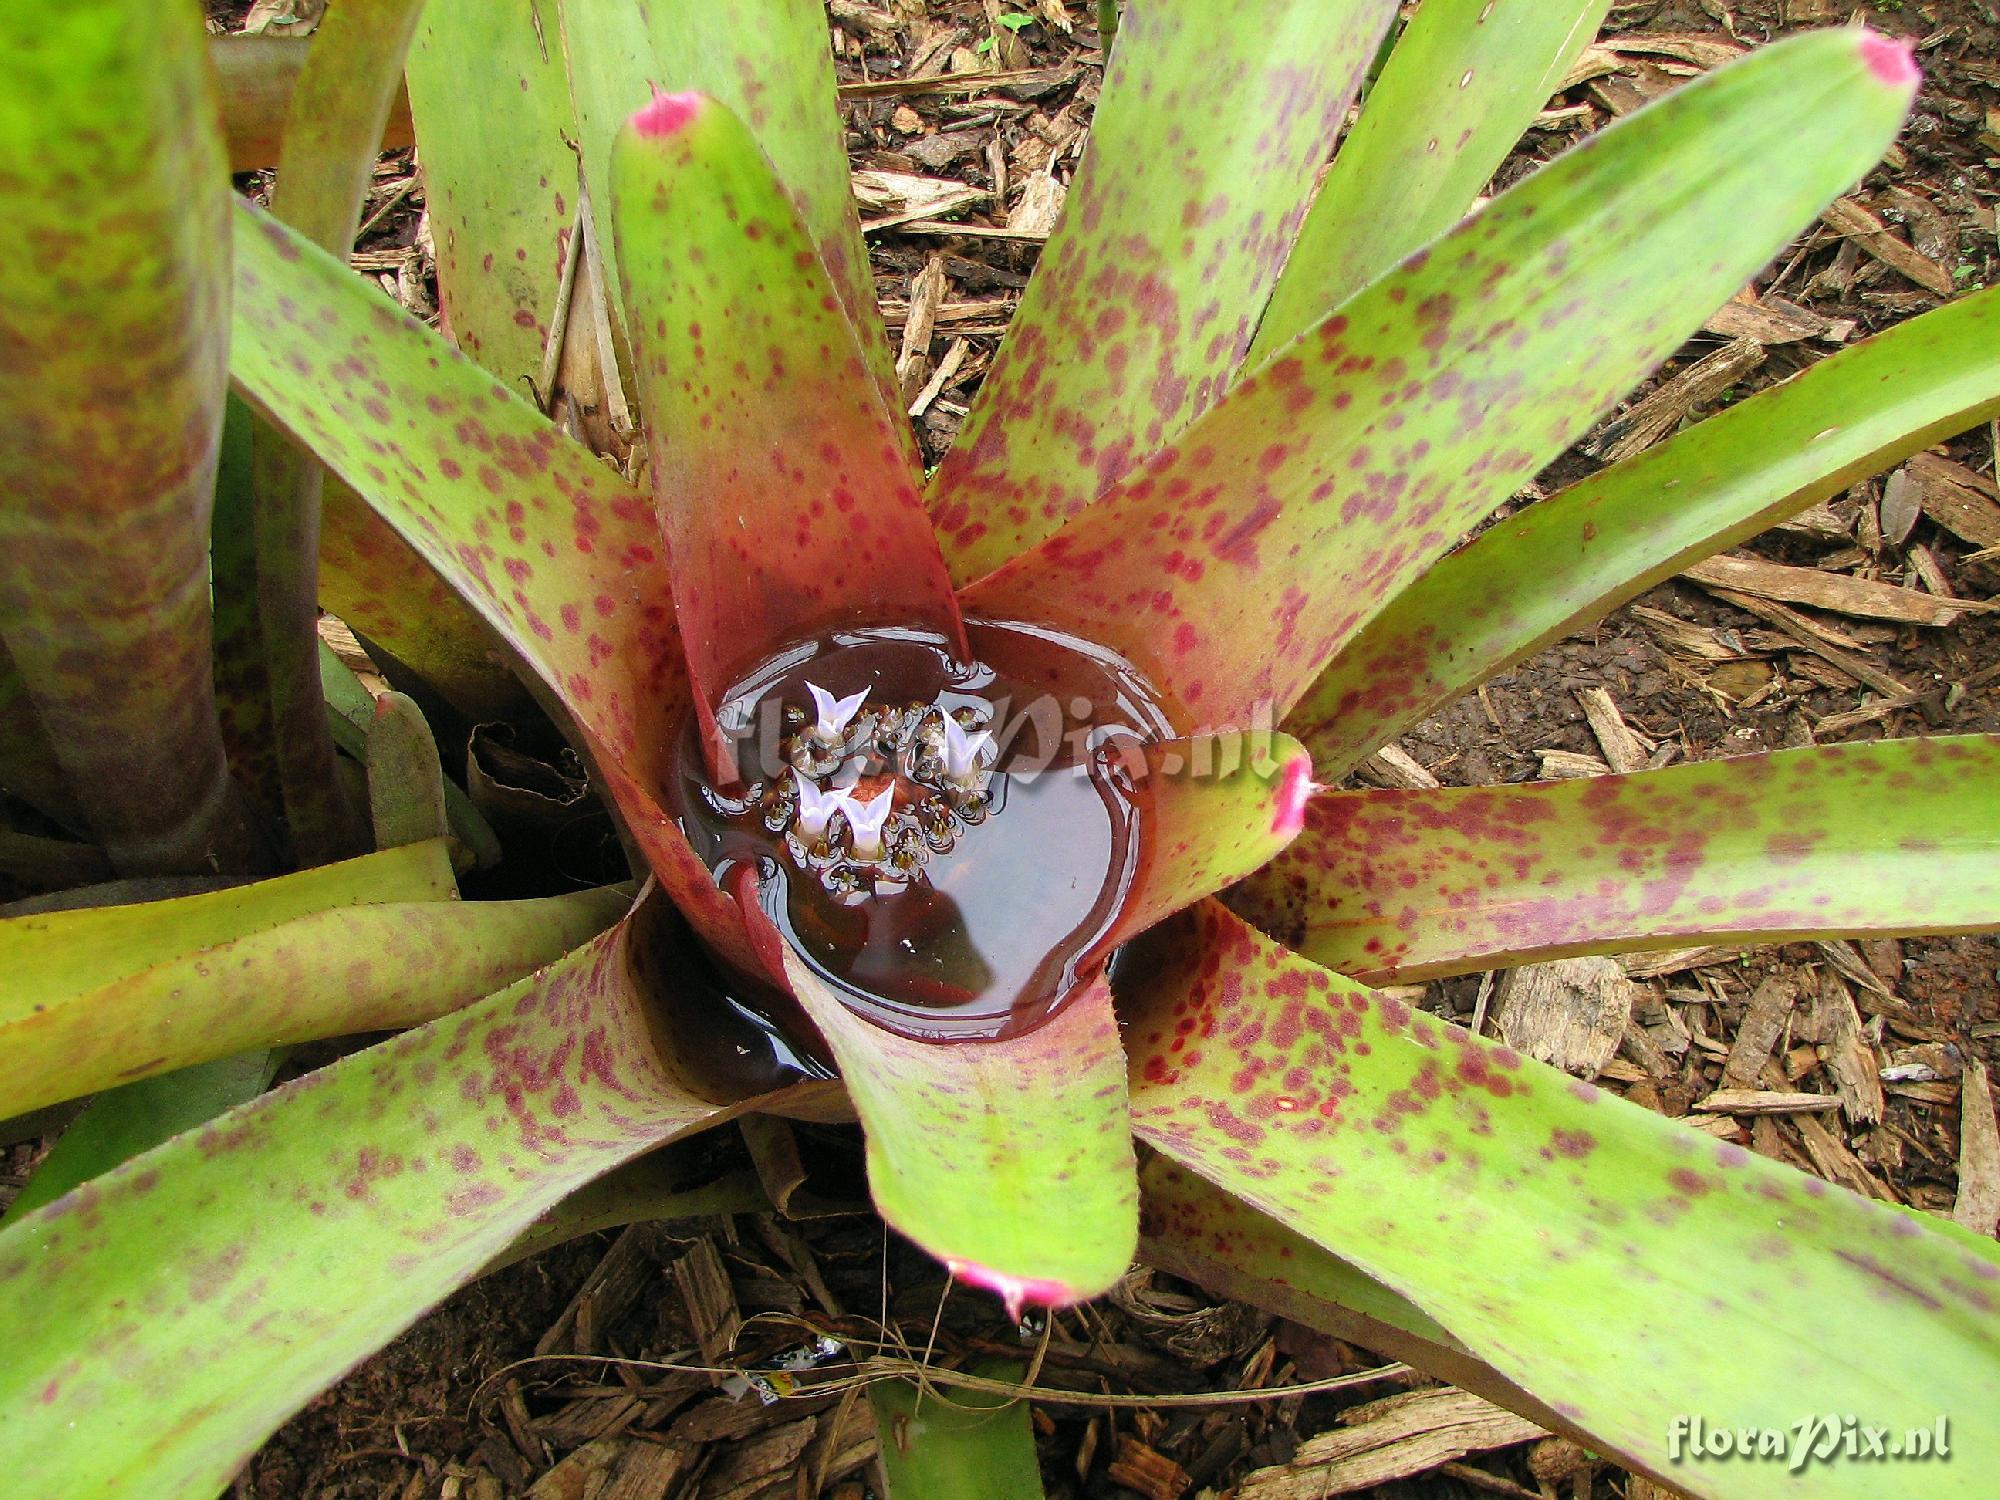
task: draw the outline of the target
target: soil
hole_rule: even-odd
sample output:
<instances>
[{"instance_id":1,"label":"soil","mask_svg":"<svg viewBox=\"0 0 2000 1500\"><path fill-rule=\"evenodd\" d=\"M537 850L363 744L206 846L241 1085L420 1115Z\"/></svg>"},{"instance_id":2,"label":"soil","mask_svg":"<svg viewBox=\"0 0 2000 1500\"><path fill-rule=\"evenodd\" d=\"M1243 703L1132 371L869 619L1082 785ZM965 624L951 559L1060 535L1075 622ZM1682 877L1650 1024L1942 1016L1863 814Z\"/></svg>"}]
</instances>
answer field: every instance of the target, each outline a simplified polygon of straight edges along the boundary
<instances>
[{"instance_id":1,"label":"soil","mask_svg":"<svg viewBox=\"0 0 2000 1500\"><path fill-rule=\"evenodd\" d=\"M947 1289L941 1270L862 1214L784 1220L751 1214L593 1235L486 1278L453 1298L287 1424L238 1479L237 1494L264 1497L589 1496L606 1440L697 1444L688 1472L662 1495L860 1495L868 1478L867 1413L716 1397L707 1382L612 1362L535 1362L539 1349L659 1360L702 1343L680 1291L695 1264L718 1266L748 1322L730 1360L741 1368L830 1330L855 1341L897 1337L943 1363L994 1351L1022 1360L1034 1348L987 1297ZM1401 748L1447 785L1523 781L1543 774L1543 751L1600 755L1575 693L1601 686L1662 758L1690 761L1829 740L2000 730L2000 616L1970 613L1937 630L1814 617L1858 642L1867 663L1915 690L1898 708L1758 617L1676 581L1543 652L1408 734ZM1697 990L1708 1046L1686 1050L1663 1078L1621 1061L1601 1081L1674 1114L1710 1087L1748 997L1764 978L1844 959L1903 1002L1868 1024L1878 1062L1920 1055L1941 1062L1938 1079L1891 1087L1883 1123L1855 1128L1824 1114L1846 1157L1831 1164L1782 1123L1741 1137L1802 1167L1922 1209L1949 1211L1957 1185L1960 1060L2000 1061L2000 943L1987 936L1868 943L1838 955L1810 944L1747 950L1644 981L1656 992ZM974 66L1048 69L1043 79L977 96L922 94L847 104L856 168L913 173L992 190L991 142L1009 162L1011 204L1029 175L1087 125L1100 78L1094 6L1077 1L833 0L843 81L906 76L913 56L954 31ZM1898 150L1858 196L1963 291L2000 283L2000 14L1990 0L1933 0L1869 8L1873 25L1917 41L1927 81ZM1374 1356L1141 1270L1119 1297L1054 1318L1044 1379L1121 1395L1273 1387L1383 1364ZM1105 1410L1038 1404L1032 1410L1050 1496L1166 1495L1226 1489L1253 1469L1282 1463L1345 1407L1396 1388L1394 1382L1336 1395L1279 1395L1253 1406ZM891 310L908 306L914 276L940 255L951 302L994 301L992 314L942 326L925 354L927 375L961 337L965 348L918 424L928 457L941 457L997 346L1005 315L1036 261L1034 242L888 230L871 236L879 292ZM2000 567L1925 517L1900 543L1882 538L1880 478L1836 500L1820 535L1774 530L1746 552L1984 599L2000 591ZM1858 339L1943 301L1822 225L1805 234L1755 285ZM1384 1496L1639 1495L1644 1485L1553 1440L1473 1455L1366 1493ZM1846 0L1666 0L1612 8L1610 37L1760 41L1857 12ZM1667 53L1628 53L1629 70L1570 89L1497 177L1502 186L1690 70ZM801 1129L812 1195L853 1206L860 1178L851 1134ZM378 274L404 261L425 272L414 191L357 247ZM1840 347L1816 337L1769 347L1764 363L1718 399L1735 400ZM1421 1003L1464 1022L1482 987L1475 976L1430 985ZM1995 473L1991 424L1937 450L1982 476ZM1588 439L1514 503L1523 504L1597 468ZM1707 631L1734 659L1700 661L1670 647L1674 620ZM707 1147L717 1167L748 1159L731 1131ZM1723 345L1703 334L1660 379ZM622 1268L617 1297L601 1297L607 1265ZM408 176L406 157L385 163L384 183ZM571 1300L588 1287L591 1317L576 1321ZM1805 1070L1793 1086L1828 1088L1825 1075ZM974 210L960 222L1005 222Z\"/></svg>"}]
</instances>

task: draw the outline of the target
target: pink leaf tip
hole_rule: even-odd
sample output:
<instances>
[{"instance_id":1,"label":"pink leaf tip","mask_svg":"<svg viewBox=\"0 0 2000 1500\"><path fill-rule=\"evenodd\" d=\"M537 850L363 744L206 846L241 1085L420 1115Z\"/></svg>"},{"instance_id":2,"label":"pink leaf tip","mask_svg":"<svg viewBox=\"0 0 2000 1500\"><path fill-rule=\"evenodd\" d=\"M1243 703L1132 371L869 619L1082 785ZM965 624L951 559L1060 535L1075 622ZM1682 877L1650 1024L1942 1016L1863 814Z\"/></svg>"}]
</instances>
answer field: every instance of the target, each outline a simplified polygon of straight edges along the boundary
<instances>
[{"instance_id":1,"label":"pink leaf tip","mask_svg":"<svg viewBox=\"0 0 2000 1500\"><path fill-rule=\"evenodd\" d=\"M630 123L637 134L646 137L662 137L674 134L690 123L701 110L706 101L702 94L695 92L659 93L649 103L631 116Z\"/></svg>"},{"instance_id":2,"label":"pink leaf tip","mask_svg":"<svg viewBox=\"0 0 2000 1500\"><path fill-rule=\"evenodd\" d=\"M1289 840L1297 836L1303 829L1306 804L1314 788L1310 758L1302 754L1289 761L1284 768L1276 800L1276 809L1272 825L1272 835Z\"/></svg>"},{"instance_id":3,"label":"pink leaf tip","mask_svg":"<svg viewBox=\"0 0 2000 1500\"><path fill-rule=\"evenodd\" d=\"M1010 1318L1018 1324L1025 1306L1062 1307L1072 1305L1081 1300L1074 1288L1056 1280L1013 1277L970 1262L946 1259L947 1270L954 1279L998 1294L1002 1299Z\"/></svg>"},{"instance_id":4,"label":"pink leaf tip","mask_svg":"<svg viewBox=\"0 0 2000 1500\"><path fill-rule=\"evenodd\" d=\"M1914 47L1907 41L1865 30L1861 33L1860 44L1863 57L1877 78L1891 87L1914 88L1923 76L1914 56Z\"/></svg>"}]
</instances>

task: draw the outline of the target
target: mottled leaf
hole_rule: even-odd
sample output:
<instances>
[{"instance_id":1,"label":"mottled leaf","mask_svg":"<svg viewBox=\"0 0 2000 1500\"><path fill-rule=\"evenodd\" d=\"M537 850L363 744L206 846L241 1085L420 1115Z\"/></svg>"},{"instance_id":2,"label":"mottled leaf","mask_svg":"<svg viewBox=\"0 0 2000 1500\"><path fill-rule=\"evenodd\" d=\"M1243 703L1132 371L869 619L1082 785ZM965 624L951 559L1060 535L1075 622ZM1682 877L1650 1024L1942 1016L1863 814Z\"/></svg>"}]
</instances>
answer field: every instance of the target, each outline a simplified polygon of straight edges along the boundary
<instances>
[{"instance_id":1,"label":"mottled leaf","mask_svg":"<svg viewBox=\"0 0 2000 1500\"><path fill-rule=\"evenodd\" d=\"M1411 583L1355 636L1292 712L1286 724L1310 745L1327 779L1335 781L1366 755L1485 679L1711 553L1734 545L1862 478L2000 411L2000 290L1968 296L1810 365L1806 371L1491 527Z\"/></svg>"},{"instance_id":2,"label":"mottled leaf","mask_svg":"<svg viewBox=\"0 0 2000 1500\"><path fill-rule=\"evenodd\" d=\"M2000 736L1955 736L1806 748L1613 777L1519 786L1331 793L1308 804L1305 832L1279 858L1231 893L1234 909L1322 965L1365 979L1409 981L1541 958L1672 946L1685 940L1768 942L1851 933L1953 932L2000 927Z\"/></svg>"},{"instance_id":3,"label":"mottled leaf","mask_svg":"<svg viewBox=\"0 0 2000 1500\"><path fill-rule=\"evenodd\" d=\"M878 1429L881 1473L886 1500L1043 1500L1044 1492L1028 1402L991 1392L955 1390L943 1395L914 1381L885 1380L867 1386ZM1019 1385L1029 1373L1019 1361L986 1361L975 1366L972 1373Z\"/></svg>"},{"instance_id":4,"label":"mottled leaf","mask_svg":"<svg viewBox=\"0 0 2000 1500\"><path fill-rule=\"evenodd\" d=\"M1148 790L1144 799L1145 858L1138 879L1116 921L1112 943L1123 941L1268 864L1300 831L1312 782L1312 764L1297 742L1282 734L1238 733L1146 745L1139 754Z\"/></svg>"},{"instance_id":5,"label":"mottled leaf","mask_svg":"<svg viewBox=\"0 0 2000 1500\"><path fill-rule=\"evenodd\" d=\"M1502 196L1454 232L1366 288L1230 394L1163 453L1037 548L966 591L969 614L1035 619L1118 649L1176 698L1183 716L1216 725L1251 719L1260 703L1285 712L1351 635L1478 520L1560 452L1886 146L1912 95L1915 71L1897 48L1857 31L1795 36L1715 72L1606 130Z\"/></svg>"},{"instance_id":6,"label":"mottled leaf","mask_svg":"<svg viewBox=\"0 0 2000 1500\"><path fill-rule=\"evenodd\" d=\"M267 1088L284 1053L258 1048L109 1088L95 1095L34 1167L28 1181L0 1217L0 1229L127 1160L256 1097Z\"/></svg>"},{"instance_id":7,"label":"mottled leaf","mask_svg":"<svg viewBox=\"0 0 2000 1500\"><path fill-rule=\"evenodd\" d=\"M370 819L377 849L449 836L444 780L435 741L418 705L404 694L391 692L376 699L365 745Z\"/></svg>"},{"instance_id":8,"label":"mottled leaf","mask_svg":"<svg viewBox=\"0 0 2000 1500\"><path fill-rule=\"evenodd\" d=\"M688 690L658 529L640 492L526 404L335 261L246 204L238 215L238 295L231 370L243 393L351 484L534 670L568 713L667 891L711 943L743 968L756 969L737 914L654 798L674 753Z\"/></svg>"},{"instance_id":9,"label":"mottled leaf","mask_svg":"<svg viewBox=\"0 0 2000 1500\"><path fill-rule=\"evenodd\" d=\"M852 201L845 136L837 104L827 17L817 0L605 0L564 0L561 20L583 165L612 277L613 304L624 309L617 250L608 220L610 151L624 121L658 91L699 91L717 100L745 122L790 197L854 332L865 366L892 412L901 407L868 261ZM896 436L910 464L916 458L907 423L896 422ZM628 321L646 322L651 311L641 306Z\"/></svg>"},{"instance_id":10,"label":"mottled leaf","mask_svg":"<svg viewBox=\"0 0 2000 1500\"><path fill-rule=\"evenodd\" d=\"M942 1043L915 1040L883 1030L851 1010L788 949L783 956L791 988L831 1048L865 1130L869 1190L887 1222L947 1265L958 1279L999 1293L1016 1316L1024 1304L1063 1306L1097 1295L1112 1285L1130 1264L1136 1233L1136 1193L1119 1035L1107 984L1097 980L1036 1029L1003 1040Z\"/></svg>"},{"instance_id":11,"label":"mottled leaf","mask_svg":"<svg viewBox=\"0 0 2000 1500\"><path fill-rule=\"evenodd\" d=\"M208 526L223 401L228 322L227 181L196 6L147 0L80 0L56 14L0 13L0 47L9 59L0 99L0 193L23 253L10 280L0 342L8 377L1 411L0 630L82 814L121 872L134 874L254 868L264 856L228 776L211 681Z\"/></svg>"},{"instance_id":12,"label":"mottled leaf","mask_svg":"<svg viewBox=\"0 0 2000 1500\"><path fill-rule=\"evenodd\" d=\"M1898 1433L2000 1400L2000 1267L1904 1215L1638 1108L1287 954L1210 902L1161 939L1148 974L1119 993L1132 1049L1134 1128L1148 1143L1349 1262L1437 1319L1482 1360L1594 1437L1598 1446L1699 1495L1880 1495L1882 1469L1862 1462L1816 1465L1805 1483L1781 1463L1671 1456L1674 1417L1699 1414L1713 1425L1783 1429L1825 1412L1850 1413ZM1961 1418L1951 1421L1952 1459L1924 1468L1926 1494L1983 1494L1993 1435Z\"/></svg>"},{"instance_id":13,"label":"mottled leaf","mask_svg":"<svg viewBox=\"0 0 2000 1500\"><path fill-rule=\"evenodd\" d=\"M257 1047L415 1025L445 1013L549 961L603 929L630 901L617 891L586 891L571 895L513 902L386 901L374 895L210 944L187 943L173 955L90 988L63 994L10 984L0 1001L0 1116ZM168 926L179 901L134 908L133 925ZM0 927L0 937L16 922L53 922L55 918L17 918Z\"/></svg>"},{"instance_id":14,"label":"mottled leaf","mask_svg":"<svg viewBox=\"0 0 2000 1500\"><path fill-rule=\"evenodd\" d=\"M1423 0L1393 49L1312 205L1259 326L1246 365L1254 368L1354 293L1460 219L1516 145L1577 55L1596 33L1610 0Z\"/></svg>"},{"instance_id":15,"label":"mottled leaf","mask_svg":"<svg viewBox=\"0 0 2000 1500\"><path fill-rule=\"evenodd\" d=\"M217 81L230 172L240 172L276 166L293 93L311 47L310 38L241 34L209 38L209 55ZM407 99L399 95L393 103L380 145L384 151L410 146L414 140Z\"/></svg>"},{"instance_id":16,"label":"mottled leaf","mask_svg":"<svg viewBox=\"0 0 2000 1500\"><path fill-rule=\"evenodd\" d=\"M539 382L578 205L575 131L552 10L537 0L427 0L406 69L433 241L436 247L442 324L456 344L511 388L525 395Z\"/></svg>"},{"instance_id":17,"label":"mottled leaf","mask_svg":"<svg viewBox=\"0 0 2000 1500\"><path fill-rule=\"evenodd\" d=\"M614 147L611 208L628 308L644 311L630 325L638 399L646 417L660 518L671 560L674 601L704 722L737 679L780 648L856 625L929 628L962 645L963 632L934 534L898 433L902 423L867 376L864 358L805 229L752 134L728 109L701 95L664 95L635 116Z\"/></svg>"},{"instance_id":18,"label":"mottled leaf","mask_svg":"<svg viewBox=\"0 0 2000 1500\"><path fill-rule=\"evenodd\" d=\"M1281 0L1260 5L1203 6L1153 2L1134 7L1108 69L1085 160L980 397L931 488L939 528L956 579L977 579L1044 538L1216 402L1234 375L1301 222L1316 172L1326 159L1360 79L1396 9L1388 0Z\"/></svg>"},{"instance_id":19,"label":"mottled leaf","mask_svg":"<svg viewBox=\"0 0 2000 1500\"><path fill-rule=\"evenodd\" d=\"M655 983L623 923L545 970L458 1013L330 1066L142 1156L0 1233L0 1333L10 1354L0 1374L13 1488L32 1495L213 1494L281 1419L490 1261L549 1206L626 1159L734 1112L698 1097L655 1048L643 997Z\"/></svg>"}]
</instances>

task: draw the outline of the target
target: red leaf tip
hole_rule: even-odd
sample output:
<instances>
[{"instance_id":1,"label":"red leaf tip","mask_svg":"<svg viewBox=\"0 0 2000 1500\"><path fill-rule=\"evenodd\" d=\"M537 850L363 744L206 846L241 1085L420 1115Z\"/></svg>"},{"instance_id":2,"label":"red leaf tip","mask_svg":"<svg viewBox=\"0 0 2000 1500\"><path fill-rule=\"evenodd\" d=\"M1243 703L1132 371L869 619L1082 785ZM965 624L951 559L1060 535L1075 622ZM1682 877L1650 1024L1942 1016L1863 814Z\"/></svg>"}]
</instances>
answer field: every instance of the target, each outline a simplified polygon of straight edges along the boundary
<instances>
[{"instance_id":1,"label":"red leaf tip","mask_svg":"<svg viewBox=\"0 0 2000 1500\"><path fill-rule=\"evenodd\" d=\"M637 134L643 137L662 137L674 134L694 120L706 102L705 96L696 92L658 93L649 103L631 116L630 123Z\"/></svg>"},{"instance_id":2,"label":"red leaf tip","mask_svg":"<svg viewBox=\"0 0 2000 1500\"><path fill-rule=\"evenodd\" d=\"M1082 1300L1074 1288L1056 1280L1013 1277L970 1262L946 1259L947 1270L955 1280L1000 1294L1011 1320L1019 1322L1025 1306L1065 1307Z\"/></svg>"},{"instance_id":3,"label":"red leaf tip","mask_svg":"<svg viewBox=\"0 0 2000 1500\"><path fill-rule=\"evenodd\" d=\"M1276 800L1276 809L1272 825L1272 835L1290 840L1303 830L1306 802L1315 789L1310 758L1302 754L1285 764Z\"/></svg>"},{"instance_id":4,"label":"red leaf tip","mask_svg":"<svg viewBox=\"0 0 2000 1500\"><path fill-rule=\"evenodd\" d=\"M1909 42L1864 29L1860 38L1860 47L1865 60L1876 77L1888 86L1913 89L1923 76L1914 56L1914 49Z\"/></svg>"}]
</instances>

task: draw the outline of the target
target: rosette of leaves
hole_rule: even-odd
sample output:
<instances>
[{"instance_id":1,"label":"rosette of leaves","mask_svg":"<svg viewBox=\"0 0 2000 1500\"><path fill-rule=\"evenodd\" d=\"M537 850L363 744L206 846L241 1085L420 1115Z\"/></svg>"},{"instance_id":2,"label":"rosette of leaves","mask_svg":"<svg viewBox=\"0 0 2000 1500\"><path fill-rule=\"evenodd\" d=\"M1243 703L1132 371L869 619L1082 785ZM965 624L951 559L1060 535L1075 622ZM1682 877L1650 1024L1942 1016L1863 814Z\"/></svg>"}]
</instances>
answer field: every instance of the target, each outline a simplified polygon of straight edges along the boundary
<instances>
[{"instance_id":1,"label":"rosette of leaves","mask_svg":"<svg viewBox=\"0 0 2000 1500\"><path fill-rule=\"evenodd\" d=\"M99 49L49 48L6 86L9 169L56 234L128 159L154 162L151 189L83 235L27 305L119 319L114 229L184 253L152 264L147 386L214 394L228 297L228 369L244 399L366 505L324 512L328 541L390 581L343 607L371 637L498 639L614 801L651 892L636 910L537 972L172 1138L0 1232L5 1452L26 1493L209 1493L273 1425L590 1181L666 1143L753 1111L860 1117L874 1202L898 1230L1008 1300L1065 1304L1102 1292L1141 1253L1240 1298L1375 1340L1696 1494L1792 1492L1783 1467L1669 1461L1671 1415L1694 1407L1767 1428L1828 1408L1900 1428L1994 1397L2000 1255L1952 1225L1862 1200L1607 1096L1368 988L1566 953L2000 925L2000 743L1979 736L1836 746L1568 784L1394 792L1329 790L1373 748L1507 664L1673 572L2000 408L1992 292L1915 319L1456 545L1656 366L1888 147L1919 82L1907 49L1854 29L1769 46L1622 121L1462 218L1605 7L1426 0L1393 48L1317 197L1312 187L1398 7L1385 0L1131 6L1067 208L956 449L928 482L915 466L850 199L821 11L807 0L433 2L412 55L411 86L453 347L274 214L220 200L209 156L174 157L183 202L160 192L157 162L211 131L180 10L97 0L64 11ZM838 623L957 630L965 620L1028 622L1114 651L1151 682L1170 726L1152 761L1279 719L1270 773L1158 781L1114 981L1088 973L1044 1025L948 1047L903 1037L850 1010L713 879L661 802L678 730L738 664ZM678 1039L693 970L648 924L668 905L717 959L791 988L841 1074L747 1094L694 1067ZM608 385L628 378L649 456L639 483L552 424L539 407L576 280L596 278ZM74 744L94 709L62 720L23 647L75 595L17 578L3 632L55 742ZM230 989L168 916L157 961L188 963L175 1015L234 1014ZM134 484L171 531L206 491L194 460ZM90 447L9 448L12 512L37 472L70 481ZM167 1065L119 1026L95 1028L112 1078ZM1982 1434L1968 1428L1935 1490L1976 1489ZM1813 1493L1867 1493L1870 1469L1817 1469ZM183 1064L256 1044L243 1028L174 1055ZM144 89L105 90L108 54ZM162 428L212 433L211 406Z\"/></svg>"}]
</instances>

